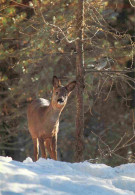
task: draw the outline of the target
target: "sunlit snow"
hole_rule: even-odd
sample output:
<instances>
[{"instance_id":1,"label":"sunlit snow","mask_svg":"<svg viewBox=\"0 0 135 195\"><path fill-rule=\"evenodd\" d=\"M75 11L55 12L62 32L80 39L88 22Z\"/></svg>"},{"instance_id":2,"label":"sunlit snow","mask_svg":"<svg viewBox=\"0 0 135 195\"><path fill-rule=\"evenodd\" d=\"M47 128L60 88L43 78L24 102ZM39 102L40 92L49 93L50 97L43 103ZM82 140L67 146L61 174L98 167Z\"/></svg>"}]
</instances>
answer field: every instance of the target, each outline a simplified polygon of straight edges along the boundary
<instances>
[{"instance_id":1,"label":"sunlit snow","mask_svg":"<svg viewBox=\"0 0 135 195\"><path fill-rule=\"evenodd\" d=\"M113 168L102 164L92 164L88 162L76 163L68 163L64 162L56 161L49 159L46 160L41 158L36 162L33 162L31 158L28 158L22 162L15 161L8 157L0 157L0 194L5 195L41 195L68 195L72 194L77 195L135 195L135 164L128 164Z\"/></svg>"}]
</instances>

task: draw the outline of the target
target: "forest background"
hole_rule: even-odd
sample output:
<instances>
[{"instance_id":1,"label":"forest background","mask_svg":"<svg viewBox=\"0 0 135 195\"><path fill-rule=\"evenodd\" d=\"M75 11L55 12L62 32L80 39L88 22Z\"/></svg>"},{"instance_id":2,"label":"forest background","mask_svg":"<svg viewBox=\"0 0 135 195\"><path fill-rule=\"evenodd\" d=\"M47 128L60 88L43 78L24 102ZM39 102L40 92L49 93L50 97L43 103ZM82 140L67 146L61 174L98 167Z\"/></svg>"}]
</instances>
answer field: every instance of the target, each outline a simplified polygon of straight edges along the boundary
<instances>
[{"instance_id":1,"label":"forest background","mask_svg":"<svg viewBox=\"0 0 135 195\"><path fill-rule=\"evenodd\" d=\"M55 1L45 0L40 1L38 0L0 0L0 155L6 156L10 156L15 160L23 161L27 156L33 156L33 144L28 130L26 110L28 104L35 98L42 97L50 100L52 91L52 78L54 74L61 79L63 84L76 79L76 47L75 43L77 39L76 24L76 16L78 11L77 0L59 0ZM84 0L84 27L83 47L85 83L84 95L84 149L83 154L84 160L88 160L92 162L104 163L113 166L135 161L135 82L134 45L134 25L135 21L134 8L134 1L130 0ZM76 92L74 91L68 101L68 103L61 116L60 121L60 129L58 137L58 156L59 160L73 162L75 161L75 150L76 140L75 127L76 105Z\"/></svg>"}]
</instances>

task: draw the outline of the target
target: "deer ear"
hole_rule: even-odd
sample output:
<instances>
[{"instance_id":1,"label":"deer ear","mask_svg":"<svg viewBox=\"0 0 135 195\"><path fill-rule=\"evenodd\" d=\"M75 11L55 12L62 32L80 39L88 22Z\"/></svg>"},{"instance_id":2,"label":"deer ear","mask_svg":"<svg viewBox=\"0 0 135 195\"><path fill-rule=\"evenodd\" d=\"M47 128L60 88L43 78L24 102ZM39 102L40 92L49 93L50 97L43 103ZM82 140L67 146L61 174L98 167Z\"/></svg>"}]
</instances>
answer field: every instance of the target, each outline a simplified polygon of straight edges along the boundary
<instances>
[{"instance_id":1,"label":"deer ear","mask_svg":"<svg viewBox=\"0 0 135 195\"><path fill-rule=\"evenodd\" d=\"M66 86L66 88L68 92L68 93L73 92L71 91L75 88L76 84L76 81L74 81L70 83Z\"/></svg>"},{"instance_id":2,"label":"deer ear","mask_svg":"<svg viewBox=\"0 0 135 195\"><path fill-rule=\"evenodd\" d=\"M55 76L53 76L53 87L56 88L60 86L61 84L60 80Z\"/></svg>"}]
</instances>

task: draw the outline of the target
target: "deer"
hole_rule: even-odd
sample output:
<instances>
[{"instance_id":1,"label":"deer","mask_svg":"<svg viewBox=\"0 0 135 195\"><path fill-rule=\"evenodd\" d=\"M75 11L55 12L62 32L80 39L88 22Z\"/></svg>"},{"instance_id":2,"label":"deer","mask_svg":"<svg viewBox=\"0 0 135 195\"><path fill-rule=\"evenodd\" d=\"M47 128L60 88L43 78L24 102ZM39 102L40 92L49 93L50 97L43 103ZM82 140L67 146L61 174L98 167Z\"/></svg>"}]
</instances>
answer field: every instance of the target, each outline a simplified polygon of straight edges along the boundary
<instances>
[{"instance_id":1,"label":"deer","mask_svg":"<svg viewBox=\"0 0 135 195\"><path fill-rule=\"evenodd\" d=\"M47 100L43 98L39 98L34 100L28 105L27 114L28 125L29 131L33 141L34 151L34 161L38 160L39 151L39 147L41 152L41 157L46 159L47 158L46 151L46 149L51 159L56 160L57 160L57 137L59 130L59 119L62 111L66 105L69 96L75 87L76 85L76 81L73 81L69 83L65 86L62 85L60 79L57 78L57 76L53 76L52 85L53 83L52 97L50 102Z\"/></svg>"}]
</instances>

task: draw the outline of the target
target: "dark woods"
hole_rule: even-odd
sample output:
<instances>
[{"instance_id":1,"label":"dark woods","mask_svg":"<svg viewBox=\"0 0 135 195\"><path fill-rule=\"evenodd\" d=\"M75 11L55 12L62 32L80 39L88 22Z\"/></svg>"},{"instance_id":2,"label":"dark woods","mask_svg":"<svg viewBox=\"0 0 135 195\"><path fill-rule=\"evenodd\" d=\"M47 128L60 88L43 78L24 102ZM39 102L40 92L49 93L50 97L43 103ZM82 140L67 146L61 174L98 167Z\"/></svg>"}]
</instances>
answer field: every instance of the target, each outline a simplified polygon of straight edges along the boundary
<instances>
[{"instance_id":1,"label":"dark woods","mask_svg":"<svg viewBox=\"0 0 135 195\"><path fill-rule=\"evenodd\" d=\"M52 76L57 74L62 81L63 85L73 80L77 80L77 84L78 88L72 93L60 119L60 129L58 139L58 160L74 162L76 150L78 152L80 160L89 160L93 162L105 163L112 166L135 161L135 102L135 95L134 91L135 87L134 58L134 6L131 1L125 0L120 1L114 0L113 2L109 0L83 1L83 6L79 5L79 1L29 1L22 0L12 1L3 1L0 5L0 155L7 156L11 156L13 159L22 161L28 156L33 156L33 147L27 124L26 113L27 106L33 99L41 97L48 99L52 96ZM79 115L84 119L79 126L80 130L75 127ZM76 113L77 105L81 106L80 115ZM76 102L79 97L81 103L76 105Z\"/></svg>"}]
</instances>

